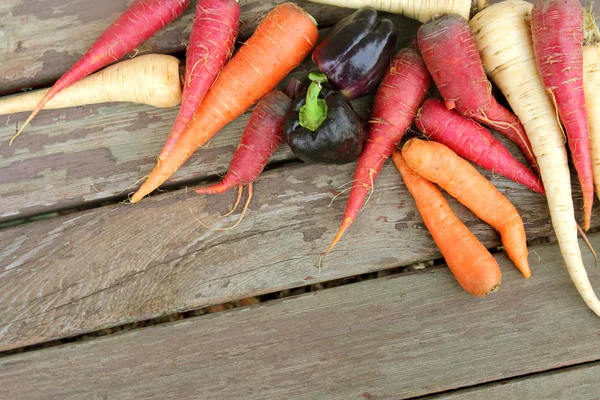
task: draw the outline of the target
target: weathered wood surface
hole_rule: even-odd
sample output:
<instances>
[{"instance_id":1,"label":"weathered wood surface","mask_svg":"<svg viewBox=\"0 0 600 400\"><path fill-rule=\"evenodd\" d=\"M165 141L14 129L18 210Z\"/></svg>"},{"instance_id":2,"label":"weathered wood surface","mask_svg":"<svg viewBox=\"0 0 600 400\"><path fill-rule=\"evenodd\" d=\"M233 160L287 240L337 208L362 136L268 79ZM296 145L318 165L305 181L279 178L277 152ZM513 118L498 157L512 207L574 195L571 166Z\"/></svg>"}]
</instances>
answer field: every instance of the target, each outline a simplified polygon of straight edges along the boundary
<instances>
[{"instance_id":1,"label":"weathered wood surface","mask_svg":"<svg viewBox=\"0 0 600 400\"><path fill-rule=\"evenodd\" d=\"M119 204L28 224L0 231L0 316L0 350L17 347L168 313L279 290L437 258L440 256L395 168L389 163L377 180L376 189L367 206L332 254L323 260L323 269L317 267L320 255L326 248L338 227L346 204L346 194L331 202L338 188L352 181L352 166L310 166L302 164L268 171L256 182L249 214L235 230L217 231L204 229L191 215L191 211L202 221L209 223L230 207L236 194L231 193L221 196L201 196L182 190L153 196L136 205ZM517 206L525 222L529 239L552 235L545 199L503 178L484 173ZM500 244L496 233L461 206L451 201L457 213L488 248ZM217 227L229 226L238 218L239 213L217 223ZM543 263L535 261L532 267L534 276L542 271ZM517 274L516 270L508 269L504 274Z\"/></svg>"},{"instance_id":2,"label":"weathered wood surface","mask_svg":"<svg viewBox=\"0 0 600 400\"><path fill-rule=\"evenodd\" d=\"M87 0L3 0L0 4L0 89L0 95L16 92L24 88L47 86L60 77L93 43L100 35L130 4L132 0L111 0L107 1ZM192 0L185 13L139 47L140 53L171 53L184 52L189 36L197 0ZM261 16L285 0L240 0L241 9L239 41L243 41L252 34ZM353 11L349 9L321 5L303 0L293 1L313 15L321 25L331 24Z\"/></svg>"},{"instance_id":3,"label":"weathered wood surface","mask_svg":"<svg viewBox=\"0 0 600 400\"><path fill-rule=\"evenodd\" d=\"M429 396L422 399L429 400L439 399L450 400L458 399L463 400L491 400L495 399L510 400L536 399L555 400L571 399L584 400L597 400L600 392L600 362L586 364L557 370L488 384L444 394Z\"/></svg>"},{"instance_id":4,"label":"weathered wood surface","mask_svg":"<svg viewBox=\"0 0 600 400\"><path fill-rule=\"evenodd\" d=\"M13 400L103 398L136 399L279 399L291 396L295 399L401 399L438 392L600 359L600 320L582 303L567 274L557 245L542 245L533 248L529 259L534 265L534 276L527 280L511 272L513 268L503 255L497 256L505 273L500 290L483 299L473 298L459 289L449 271L443 267L349 285L242 309L238 309L90 341L0 359L0 383L4 396ZM591 279L600 281L600 269L589 268ZM600 246L600 234L590 237L596 249ZM593 259L586 254L585 261L590 266Z\"/></svg>"}]
</instances>

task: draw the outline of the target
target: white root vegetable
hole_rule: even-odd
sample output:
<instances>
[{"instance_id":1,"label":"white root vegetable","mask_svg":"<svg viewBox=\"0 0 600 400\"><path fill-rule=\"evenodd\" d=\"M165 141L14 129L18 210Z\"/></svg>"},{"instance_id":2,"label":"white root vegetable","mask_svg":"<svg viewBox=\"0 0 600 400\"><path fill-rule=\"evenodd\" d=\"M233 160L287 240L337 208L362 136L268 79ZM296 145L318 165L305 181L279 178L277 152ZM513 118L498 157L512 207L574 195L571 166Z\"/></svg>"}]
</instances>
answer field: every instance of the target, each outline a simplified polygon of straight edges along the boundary
<instances>
[{"instance_id":1,"label":"white root vegetable","mask_svg":"<svg viewBox=\"0 0 600 400\"><path fill-rule=\"evenodd\" d=\"M600 33L595 23L594 15L590 12L586 12L585 19L585 39L586 43L583 49L584 79L583 79L586 104L590 128L590 140L594 183L596 194L600 197L600 95Z\"/></svg>"},{"instance_id":2,"label":"white root vegetable","mask_svg":"<svg viewBox=\"0 0 600 400\"><path fill-rule=\"evenodd\" d=\"M180 73L180 60L170 55L148 54L117 63L82 79L58 93L45 105L43 109L54 109L109 102L131 102L147 104L157 107L171 107L181 104L182 88ZM0 98L0 115L34 110L49 88Z\"/></svg>"},{"instance_id":3,"label":"white root vegetable","mask_svg":"<svg viewBox=\"0 0 600 400\"><path fill-rule=\"evenodd\" d=\"M600 197L600 95L600 43L588 45L583 46L584 78L584 89L586 101L586 106L590 127L590 140L593 170L594 183L597 195Z\"/></svg>"},{"instance_id":4,"label":"white root vegetable","mask_svg":"<svg viewBox=\"0 0 600 400\"><path fill-rule=\"evenodd\" d=\"M565 143L565 138L558 122L556 110L547 93L537 69L531 34L529 18L533 4L519 0L508 0L490 6L474 16L470 22L471 29L477 43L486 71L502 92L523 125L530 141L537 159L546 193L551 219L568 272L577 290L590 309L600 316L600 302L594 292L584 267L578 242L577 229L572 198L570 174Z\"/></svg>"},{"instance_id":5,"label":"white root vegetable","mask_svg":"<svg viewBox=\"0 0 600 400\"><path fill-rule=\"evenodd\" d=\"M485 2L468 0L308 0L316 3L332 5L341 7L357 9L368 6L377 10L396 14L400 14L424 23L436 16L455 13L461 15L468 21L472 7L480 6Z\"/></svg>"}]
</instances>

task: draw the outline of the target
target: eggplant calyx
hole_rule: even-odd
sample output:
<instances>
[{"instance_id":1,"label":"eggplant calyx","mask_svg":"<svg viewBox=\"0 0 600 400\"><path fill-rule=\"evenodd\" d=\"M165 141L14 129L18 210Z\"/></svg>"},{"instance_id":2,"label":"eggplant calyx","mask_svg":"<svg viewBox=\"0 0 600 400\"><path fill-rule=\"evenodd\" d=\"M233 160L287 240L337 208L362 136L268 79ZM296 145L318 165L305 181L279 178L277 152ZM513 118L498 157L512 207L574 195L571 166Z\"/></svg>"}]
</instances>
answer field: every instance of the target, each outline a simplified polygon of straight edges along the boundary
<instances>
[{"instance_id":1,"label":"eggplant calyx","mask_svg":"<svg viewBox=\"0 0 600 400\"><path fill-rule=\"evenodd\" d=\"M326 101L318 97L322 89L322 83L326 83L327 79L324 74L312 73L308 75L312 82L307 90L306 101L305 105L299 109L299 124L303 127L313 132L317 130L319 126L324 122L327 117L328 109Z\"/></svg>"}]
</instances>

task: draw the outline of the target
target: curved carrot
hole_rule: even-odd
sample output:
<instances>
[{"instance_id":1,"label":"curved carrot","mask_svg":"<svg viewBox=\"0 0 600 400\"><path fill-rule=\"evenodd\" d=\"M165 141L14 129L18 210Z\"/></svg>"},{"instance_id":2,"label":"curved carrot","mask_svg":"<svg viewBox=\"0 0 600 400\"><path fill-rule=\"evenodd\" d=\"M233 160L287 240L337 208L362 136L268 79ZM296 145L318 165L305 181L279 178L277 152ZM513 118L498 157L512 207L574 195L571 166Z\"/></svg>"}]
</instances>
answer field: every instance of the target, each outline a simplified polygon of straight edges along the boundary
<instances>
[{"instance_id":1,"label":"curved carrot","mask_svg":"<svg viewBox=\"0 0 600 400\"><path fill-rule=\"evenodd\" d=\"M434 241L440 250L449 268L462 288L469 293L475 296L482 297L498 287L501 280L501 272L498 264L494 258L454 213L440 191L431 183L413 171L404 160L400 151L396 150L392 156L394 162L401 174L407 188L415 200L417 208Z\"/></svg>"},{"instance_id":2,"label":"curved carrot","mask_svg":"<svg viewBox=\"0 0 600 400\"><path fill-rule=\"evenodd\" d=\"M373 189L373 184L383 165L390 156L413 121L419 108L425 99L431 83L430 76L420 55L414 47L408 47L397 52L392 59L375 96L370 124L370 132L362 154L358 160L353 182L342 223L335 237L324 255L329 253L354 221L368 195Z\"/></svg>"},{"instance_id":3,"label":"curved carrot","mask_svg":"<svg viewBox=\"0 0 600 400\"><path fill-rule=\"evenodd\" d=\"M583 86L583 60L582 56L584 35L583 28L584 13L579 0L537 0L531 11L531 30L536 62L540 75L564 125L573 161L581 186L584 205L584 230L589 230L594 197L593 171L589 137L590 131Z\"/></svg>"},{"instance_id":4,"label":"curved carrot","mask_svg":"<svg viewBox=\"0 0 600 400\"><path fill-rule=\"evenodd\" d=\"M258 103L254 109L242 136L238 147L232 159L227 173L220 182L206 187L194 189L199 194L220 194L236 186L250 184L257 179L267 163L270 157L283 140L283 125L285 117L292 105L292 99L280 91L272 91L263 97Z\"/></svg>"},{"instance_id":5,"label":"curved carrot","mask_svg":"<svg viewBox=\"0 0 600 400\"><path fill-rule=\"evenodd\" d=\"M456 14L450 14L420 26L418 33L418 45L425 63L445 102L448 109L456 108L458 112L467 117L472 118L504 135L516 143L524 154L531 165L538 171L537 161L526 133L518 118L511 112L497 102L492 94L491 84L487 77L473 36L468 23L464 18Z\"/></svg>"},{"instance_id":6,"label":"curved carrot","mask_svg":"<svg viewBox=\"0 0 600 400\"><path fill-rule=\"evenodd\" d=\"M186 73L181 106L173 127L160 155L162 159L166 158L181 134L185 129L192 118L196 110L220 71L232 54L235 39L237 35L240 12L240 6L236 0L200 0L197 5L186 55Z\"/></svg>"},{"instance_id":7,"label":"curved carrot","mask_svg":"<svg viewBox=\"0 0 600 400\"><path fill-rule=\"evenodd\" d=\"M524 165L514 158L507 148L485 128L477 122L463 116L454 110L448 110L442 101L430 97L423 104L415 121L416 128L432 140L444 144L461 156L484 168L504 176L529 188L543 195L546 193L539 178Z\"/></svg>"},{"instance_id":8,"label":"curved carrot","mask_svg":"<svg viewBox=\"0 0 600 400\"><path fill-rule=\"evenodd\" d=\"M53 97L64 88L96 71L112 62L117 61L132 51L140 44L148 39L155 33L181 15L189 4L190 0L135 0L128 9L123 12L102 34L85 54L54 84L27 119L10 143L15 139L44 106Z\"/></svg>"},{"instance_id":9,"label":"curved carrot","mask_svg":"<svg viewBox=\"0 0 600 400\"><path fill-rule=\"evenodd\" d=\"M438 185L472 211L476 216L496 229L500 234L508 256L527 279L531 276L528 260L528 253L525 230L522 220L518 212L509 200L497 190L495 186L478 172L472 165L443 144L431 141L425 141L414 138L406 142L402 149L402 154L408 166L424 178Z\"/></svg>"},{"instance_id":10,"label":"curved carrot","mask_svg":"<svg viewBox=\"0 0 600 400\"><path fill-rule=\"evenodd\" d=\"M261 22L252 36L240 49L223 68L201 103L192 120L166 159L160 159L147 180L133 196L131 202L135 203L157 188L173 174L191 155L195 150L202 146L224 126L244 112L271 90L294 68L300 64L306 56L310 54L318 39L318 30L313 18L301 8L292 3L284 3L275 7Z\"/></svg>"}]
</instances>

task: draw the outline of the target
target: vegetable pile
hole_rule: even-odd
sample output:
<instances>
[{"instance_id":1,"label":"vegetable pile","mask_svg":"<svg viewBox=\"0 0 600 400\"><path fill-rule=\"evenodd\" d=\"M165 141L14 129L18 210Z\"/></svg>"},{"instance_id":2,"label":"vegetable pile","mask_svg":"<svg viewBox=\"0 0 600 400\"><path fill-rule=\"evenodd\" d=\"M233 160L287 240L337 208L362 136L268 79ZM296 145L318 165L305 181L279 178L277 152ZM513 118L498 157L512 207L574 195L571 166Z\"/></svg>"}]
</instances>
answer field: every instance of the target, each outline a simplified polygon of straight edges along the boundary
<instances>
[{"instance_id":1,"label":"vegetable pile","mask_svg":"<svg viewBox=\"0 0 600 400\"><path fill-rule=\"evenodd\" d=\"M537 0L534 4L521 0L506 0L488 6L485 1L457 0L451 1L399 0L394 2L323 0L309 1L358 9L332 27L320 43L316 21L302 8L290 2L277 5L264 16L252 36L234 53L241 8L236 0L198 0L186 55L185 69L177 58L166 55L146 55L113 64L178 16L189 6L189 0L136 0L101 36L87 53L49 89L0 99L0 113L32 111L15 138L40 110L115 101L139 102L158 107L181 106L153 170L130 200L135 204L159 187L226 125L255 105L226 175L218 183L194 190L199 194L220 194L237 187L238 196L230 215L240 203L244 186L248 188L247 200L235 227L241 222L252 197L252 187L272 155L284 141L302 162L324 164L355 164L352 185L339 229L323 255L329 254L357 218L373 192L378 175L391 156L425 224L459 285L467 292L480 298L500 288L501 272L496 260L453 212L440 188L497 231L509 258L525 278L531 278L525 228L517 207L472 165L497 173L546 198L553 227L570 277L588 307L600 317L600 303L586 274L578 242L578 222L572 196L568 150L583 193L582 233L590 227L595 190L600 196L600 36L591 13L584 12L578 0ZM422 23L411 45L397 49L397 26L380 12L403 14ZM285 77L310 56L314 70L301 82L292 79L284 92L275 89ZM373 107L367 121L354 110L352 100L373 94ZM507 137L516 144L529 164L522 163L489 129ZM494 84L509 102L507 108L493 96ZM412 135L401 143L413 124Z\"/></svg>"}]
</instances>

